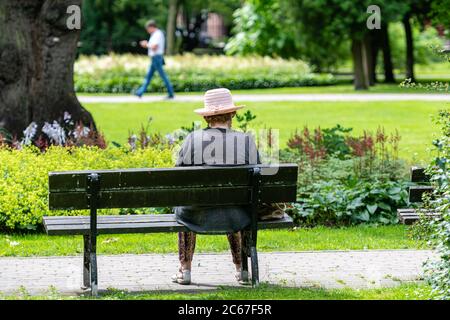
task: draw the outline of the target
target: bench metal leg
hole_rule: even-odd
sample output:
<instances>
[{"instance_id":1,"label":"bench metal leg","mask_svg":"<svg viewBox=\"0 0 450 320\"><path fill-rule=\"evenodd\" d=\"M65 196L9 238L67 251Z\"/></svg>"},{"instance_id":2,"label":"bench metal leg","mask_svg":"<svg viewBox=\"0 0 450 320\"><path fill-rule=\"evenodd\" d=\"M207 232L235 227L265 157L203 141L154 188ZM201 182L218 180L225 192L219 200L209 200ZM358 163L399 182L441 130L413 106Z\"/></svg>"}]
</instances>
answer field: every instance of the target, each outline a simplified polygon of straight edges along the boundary
<instances>
[{"instance_id":1,"label":"bench metal leg","mask_svg":"<svg viewBox=\"0 0 450 320\"><path fill-rule=\"evenodd\" d=\"M251 228L250 245L250 253L252 273L252 286L256 288L259 284L259 273L257 252L256 248L257 242L257 233L258 225L257 227L258 219L258 208L260 204L261 188L260 190L261 180L261 168L254 168L252 174L252 187L251 210L251 223L250 230Z\"/></svg>"},{"instance_id":2,"label":"bench metal leg","mask_svg":"<svg viewBox=\"0 0 450 320\"><path fill-rule=\"evenodd\" d=\"M96 252L91 252L90 255L90 279L91 295L93 296L97 296L98 294L98 282L97 265L97 261Z\"/></svg>"},{"instance_id":3,"label":"bench metal leg","mask_svg":"<svg viewBox=\"0 0 450 320\"><path fill-rule=\"evenodd\" d=\"M98 296L98 285L97 262L96 248L97 242L97 210L99 198L100 186L100 176L96 173L91 173L87 178L87 190L89 202L90 212L89 252L90 274L90 280L91 296Z\"/></svg>"},{"instance_id":4,"label":"bench metal leg","mask_svg":"<svg viewBox=\"0 0 450 320\"><path fill-rule=\"evenodd\" d=\"M252 277L252 286L255 287L259 286L259 270L257 252L256 247L254 247L252 246L250 250L251 259Z\"/></svg>"},{"instance_id":5,"label":"bench metal leg","mask_svg":"<svg viewBox=\"0 0 450 320\"><path fill-rule=\"evenodd\" d=\"M256 246L257 246L257 230L258 229L254 228L251 233L249 247L250 257L251 261L252 275L252 286L256 288L259 284L259 271L258 258Z\"/></svg>"},{"instance_id":6,"label":"bench metal leg","mask_svg":"<svg viewBox=\"0 0 450 320\"><path fill-rule=\"evenodd\" d=\"M248 231L244 230L242 231L241 232L241 262L242 262L241 266L241 270L242 272L246 272L248 276L248 260L249 254L248 243L249 245L248 236Z\"/></svg>"},{"instance_id":7,"label":"bench metal leg","mask_svg":"<svg viewBox=\"0 0 450 320\"><path fill-rule=\"evenodd\" d=\"M84 244L83 265L83 284L82 289L85 290L89 288L90 288L90 239L89 235L85 235L83 236Z\"/></svg>"}]
</instances>

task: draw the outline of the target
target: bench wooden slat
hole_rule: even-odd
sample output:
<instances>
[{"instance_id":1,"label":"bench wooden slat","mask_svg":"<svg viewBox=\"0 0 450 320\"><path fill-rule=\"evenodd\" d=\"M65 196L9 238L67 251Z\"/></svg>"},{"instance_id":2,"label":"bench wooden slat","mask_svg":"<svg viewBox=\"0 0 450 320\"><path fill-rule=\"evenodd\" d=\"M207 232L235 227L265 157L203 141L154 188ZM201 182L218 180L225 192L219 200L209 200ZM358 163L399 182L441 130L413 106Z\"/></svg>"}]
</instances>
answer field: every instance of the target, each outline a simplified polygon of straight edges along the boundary
<instances>
[{"instance_id":1,"label":"bench wooden slat","mask_svg":"<svg viewBox=\"0 0 450 320\"><path fill-rule=\"evenodd\" d=\"M173 214L169 215L146 215L159 218L160 220L155 219L151 221L144 222L140 222L129 220L125 222L112 222L108 220L112 218L116 219L115 216L98 216L98 234L144 233L174 232L185 231L189 231L182 225L177 223ZM52 217L44 217L44 224L47 234L52 235L84 235L89 234L90 224L85 222L87 217L61 217L57 220ZM293 221L291 217L285 215L284 219L268 221L262 221L258 222L258 229L265 229L288 228L293 227ZM66 219L70 224L54 224L49 222L61 221ZM134 219L142 218L140 216L130 216Z\"/></svg>"},{"instance_id":2,"label":"bench wooden slat","mask_svg":"<svg viewBox=\"0 0 450 320\"><path fill-rule=\"evenodd\" d=\"M244 205L249 204L251 191L250 187L244 186L240 187L216 187L202 188L164 189L100 191L98 208L130 208L153 207L178 206L185 205ZM60 209L64 210L85 209L89 209L88 200L85 192L68 192L64 193L49 193L49 207L51 210ZM261 188L261 202L268 203L291 202L296 201L296 194L297 188L295 184L292 185L276 185L266 186Z\"/></svg>"},{"instance_id":3,"label":"bench wooden slat","mask_svg":"<svg viewBox=\"0 0 450 320\"><path fill-rule=\"evenodd\" d=\"M79 171L57 172L49 172L49 190L52 194L54 192L79 191L81 192L86 190L86 176L95 172L101 175L100 190L118 189L165 188L202 187L227 186L244 186L249 185L249 169L255 166L202 167L185 167L146 169L97 170ZM261 177L262 185L273 184L292 184L297 182L297 165L293 164L280 164L279 168L261 167L263 174ZM278 170L275 175L264 175L274 170Z\"/></svg>"},{"instance_id":4,"label":"bench wooden slat","mask_svg":"<svg viewBox=\"0 0 450 320\"><path fill-rule=\"evenodd\" d=\"M173 221L171 222L138 223L110 224L98 224L97 227L98 234L107 234L140 233L148 233L171 232L188 231L185 227ZM77 224L75 225L51 225L45 227L48 235L80 235L89 234L90 230L89 224Z\"/></svg>"},{"instance_id":5,"label":"bench wooden slat","mask_svg":"<svg viewBox=\"0 0 450 320\"><path fill-rule=\"evenodd\" d=\"M137 222L170 221L174 220L174 214L143 214L141 215L108 215L104 216L102 215L98 216L98 224L105 223L118 223ZM62 216L52 217L48 216L44 218L47 225L79 224L90 223L90 216Z\"/></svg>"},{"instance_id":6,"label":"bench wooden slat","mask_svg":"<svg viewBox=\"0 0 450 320\"><path fill-rule=\"evenodd\" d=\"M415 209L407 208L405 209L398 209L397 211L397 215L401 223L408 225L410 225L416 222L420 219L421 216L430 217L439 217L439 214L435 212L427 210L423 210L419 211Z\"/></svg>"},{"instance_id":7,"label":"bench wooden slat","mask_svg":"<svg viewBox=\"0 0 450 320\"><path fill-rule=\"evenodd\" d=\"M405 214L410 213L414 213L415 215L415 209L411 208L408 208L404 209L398 209L398 211L400 211Z\"/></svg>"},{"instance_id":8,"label":"bench wooden slat","mask_svg":"<svg viewBox=\"0 0 450 320\"><path fill-rule=\"evenodd\" d=\"M424 194L428 193L429 194L433 192L433 187L431 186L411 186L409 189L409 201L412 203L417 203L422 202L422 198Z\"/></svg>"}]
</instances>

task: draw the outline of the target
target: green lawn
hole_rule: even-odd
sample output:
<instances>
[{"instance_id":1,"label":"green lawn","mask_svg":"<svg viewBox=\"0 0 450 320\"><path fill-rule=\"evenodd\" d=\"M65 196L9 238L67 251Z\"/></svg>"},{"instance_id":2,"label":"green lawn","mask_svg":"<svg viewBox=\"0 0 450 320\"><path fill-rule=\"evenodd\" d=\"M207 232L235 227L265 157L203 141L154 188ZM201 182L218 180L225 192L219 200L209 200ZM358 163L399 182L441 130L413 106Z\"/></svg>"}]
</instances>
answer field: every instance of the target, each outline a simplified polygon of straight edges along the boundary
<instances>
[{"instance_id":1,"label":"green lawn","mask_svg":"<svg viewBox=\"0 0 450 320\"><path fill-rule=\"evenodd\" d=\"M400 156L414 163L430 159L431 155L427 152L436 130L429 117L449 104L442 102L422 102L418 101L396 102L249 102L245 104L256 115L255 126L259 128L269 127L275 129L279 129L281 143L284 144L296 128L301 128L305 125L312 126L330 127L339 124L352 128L359 133L365 130L375 131L378 126L383 126L388 133L398 129L402 138L400 142ZM119 104L86 104L87 109L91 111L99 127L105 134L108 141L125 142L130 130L137 131L141 125L146 123L149 117L153 117L152 130L164 133L168 133L183 126L188 126L194 121L201 119L191 111L196 108L201 107L201 103L194 103L162 101L153 103Z\"/></svg>"},{"instance_id":2,"label":"green lawn","mask_svg":"<svg viewBox=\"0 0 450 320\"><path fill-rule=\"evenodd\" d=\"M434 62L426 64L415 64L414 68L415 70L415 76L418 81L423 81L431 78L435 79L438 78L449 79L450 71L450 65L443 56L441 61ZM332 71L339 73L347 73L352 74L353 70L352 60L347 60L339 65L337 69ZM401 68L394 68L394 74L396 79L402 81L405 77L405 70ZM379 81L383 81L385 75L381 72L378 72L377 77Z\"/></svg>"},{"instance_id":3,"label":"green lawn","mask_svg":"<svg viewBox=\"0 0 450 320\"><path fill-rule=\"evenodd\" d=\"M408 228L402 225L388 226L360 226L337 228L319 227L308 229L299 228L294 230L259 231L258 236L258 250L263 251L299 251L322 250L353 250L376 249L403 249L424 248L425 244L410 238ZM29 235L19 235L0 235L0 256L43 256L76 255L83 253L82 236L49 236L41 234ZM137 234L115 235L100 235L98 241L98 250L99 254L150 253L177 253L177 234L173 234ZM225 236L211 236L202 235L198 236L197 252L223 252L228 250L228 243Z\"/></svg>"},{"instance_id":4,"label":"green lawn","mask_svg":"<svg viewBox=\"0 0 450 320\"><path fill-rule=\"evenodd\" d=\"M308 93L317 94L336 93L349 94L356 93L360 94L367 93L432 93L440 93L445 94L445 92L438 92L425 89L408 89L400 87L399 83L395 84L386 84L380 83L366 91L355 91L354 86L350 83L339 83L339 84L327 86L316 86L294 87L259 89L231 90L235 94L310 94ZM99 93L82 93L78 93L79 96L118 96L125 95L127 94ZM205 92L178 92L177 95L197 95L202 94ZM433 81L439 81L448 82L450 79L433 79ZM160 95L163 93L154 93L150 92L146 95ZM420 82L424 84L428 83L432 80Z\"/></svg>"},{"instance_id":5,"label":"green lawn","mask_svg":"<svg viewBox=\"0 0 450 320\"><path fill-rule=\"evenodd\" d=\"M276 88L266 89L235 90L233 90L233 93L248 94L328 94L355 94L355 93L359 94L390 93L440 93L445 94L445 92L435 91L431 91L423 88L419 89L408 89L400 87L399 84L378 84L366 91L355 91L353 84L337 84L330 86L295 87Z\"/></svg>"},{"instance_id":6,"label":"green lawn","mask_svg":"<svg viewBox=\"0 0 450 320\"><path fill-rule=\"evenodd\" d=\"M287 299L298 300L414 300L429 299L431 295L429 286L418 283L413 283L409 284L403 284L396 287L390 288L362 289L358 290L352 289L337 289L329 290L317 288L292 288L262 284L257 289L249 288L232 288L226 287L216 290L210 290L202 292L191 292L187 293L173 292L149 292L131 293L124 291L110 290L101 294L98 299L107 300L239 300L283 300ZM47 295L35 296L31 296L24 292L19 292L18 294L5 296L0 295L0 299L33 299L44 300L63 299L67 300L80 299L93 299L88 296L84 297L74 296L63 296L51 291Z\"/></svg>"}]
</instances>

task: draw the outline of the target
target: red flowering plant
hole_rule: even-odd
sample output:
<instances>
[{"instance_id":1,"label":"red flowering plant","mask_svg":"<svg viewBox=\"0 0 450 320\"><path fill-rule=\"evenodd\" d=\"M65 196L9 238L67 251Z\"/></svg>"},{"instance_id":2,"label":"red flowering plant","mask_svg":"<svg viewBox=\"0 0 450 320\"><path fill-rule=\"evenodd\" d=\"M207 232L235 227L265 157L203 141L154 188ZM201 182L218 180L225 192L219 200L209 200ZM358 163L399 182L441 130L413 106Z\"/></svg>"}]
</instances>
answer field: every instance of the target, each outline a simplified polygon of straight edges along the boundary
<instances>
[{"instance_id":1,"label":"red flowering plant","mask_svg":"<svg viewBox=\"0 0 450 320\"><path fill-rule=\"evenodd\" d=\"M325 146L323 136L320 127L315 129L312 135L308 127L304 127L304 129L300 132L296 131L293 135L288 141L287 144L289 148L296 151L301 155L302 155L312 163L319 160L324 159L327 155L327 150Z\"/></svg>"},{"instance_id":2,"label":"red flowering plant","mask_svg":"<svg viewBox=\"0 0 450 320\"><path fill-rule=\"evenodd\" d=\"M352 158L357 160L355 169L360 172L367 170L372 174L375 165L382 166L386 166L388 162L398 160L398 146L401 138L397 130L390 134L386 134L383 128L380 126L374 134L367 130L363 131L362 135L357 136L351 135L352 128L345 128L337 124L335 127L324 129L318 127L312 130L305 126L301 132L297 131L292 134L287 143L287 148L283 154L286 160L295 161L313 166L317 165L321 161L331 158L337 158L343 160Z\"/></svg>"}]
</instances>

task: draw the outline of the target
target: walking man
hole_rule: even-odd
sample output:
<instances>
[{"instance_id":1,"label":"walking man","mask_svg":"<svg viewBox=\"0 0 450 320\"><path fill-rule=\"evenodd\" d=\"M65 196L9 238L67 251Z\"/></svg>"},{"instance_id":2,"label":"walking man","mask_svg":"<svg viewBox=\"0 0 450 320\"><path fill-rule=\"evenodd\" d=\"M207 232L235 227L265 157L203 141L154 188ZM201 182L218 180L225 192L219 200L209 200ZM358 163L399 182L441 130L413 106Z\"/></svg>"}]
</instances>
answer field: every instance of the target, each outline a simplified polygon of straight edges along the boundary
<instances>
[{"instance_id":1,"label":"walking man","mask_svg":"<svg viewBox=\"0 0 450 320\"><path fill-rule=\"evenodd\" d=\"M144 48L148 48L148 54L151 58L151 64L148 72L146 76L143 84L135 93L139 98L143 96L147 89L156 70L161 77L165 85L168 92L167 99L174 99L174 93L173 88L163 68L164 62L164 58L163 56L165 48L165 37L162 31L158 29L156 24L154 20L151 20L146 23L146 28L147 32L151 35L149 40L140 41L140 45Z\"/></svg>"}]
</instances>

